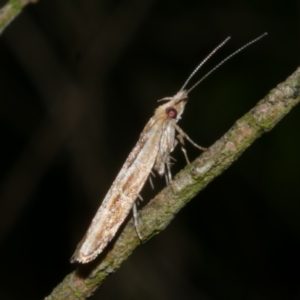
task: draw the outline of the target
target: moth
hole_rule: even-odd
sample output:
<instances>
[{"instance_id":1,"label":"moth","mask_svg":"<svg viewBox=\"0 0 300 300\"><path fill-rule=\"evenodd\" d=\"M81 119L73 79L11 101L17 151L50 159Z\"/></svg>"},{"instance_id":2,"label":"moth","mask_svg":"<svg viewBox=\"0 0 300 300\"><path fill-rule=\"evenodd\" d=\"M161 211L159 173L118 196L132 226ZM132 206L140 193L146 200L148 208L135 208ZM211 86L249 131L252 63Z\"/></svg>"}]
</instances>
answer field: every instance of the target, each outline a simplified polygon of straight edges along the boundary
<instances>
[{"instance_id":1,"label":"moth","mask_svg":"<svg viewBox=\"0 0 300 300\"><path fill-rule=\"evenodd\" d=\"M260 39L267 34L265 33L237 50L222 61L210 71L188 90L185 89L190 80L205 62L220 48L231 38L226 39L211 52L197 67L188 78L180 90L172 97L167 97L158 101L167 101L156 109L154 115L148 122L143 130L137 143L129 155L98 210L87 232L80 243L71 259L71 262L87 263L96 258L113 238L132 208L135 221L135 225L139 238L142 239L137 227L136 208L135 203L145 183L153 170L161 176L165 175L168 183L172 182L170 154L179 142L187 161L189 163L184 146L184 139L188 140L190 143L201 150L206 150L194 142L187 135L177 124L183 114L188 98L189 93L201 82L221 65L239 52Z\"/></svg>"}]
</instances>

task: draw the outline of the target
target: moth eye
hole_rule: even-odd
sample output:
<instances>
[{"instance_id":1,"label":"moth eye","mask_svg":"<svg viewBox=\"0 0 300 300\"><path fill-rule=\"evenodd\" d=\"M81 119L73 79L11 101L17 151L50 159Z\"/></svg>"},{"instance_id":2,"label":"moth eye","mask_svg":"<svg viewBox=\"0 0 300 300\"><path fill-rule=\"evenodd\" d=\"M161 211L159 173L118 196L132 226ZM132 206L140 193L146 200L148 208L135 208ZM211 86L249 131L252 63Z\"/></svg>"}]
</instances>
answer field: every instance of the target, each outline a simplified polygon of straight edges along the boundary
<instances>
[{"instance_id":1,"label":"moth eye","mask_svg":"<svg viewBox=\"0 0 300 300\"><path fill-rule=\"evenodd\" d=\"M171 107L169 108L167 108L166 111L167 115L171 118L176 118L177 116L177 110L175 108Z\"/></svg>"}]
</instances>

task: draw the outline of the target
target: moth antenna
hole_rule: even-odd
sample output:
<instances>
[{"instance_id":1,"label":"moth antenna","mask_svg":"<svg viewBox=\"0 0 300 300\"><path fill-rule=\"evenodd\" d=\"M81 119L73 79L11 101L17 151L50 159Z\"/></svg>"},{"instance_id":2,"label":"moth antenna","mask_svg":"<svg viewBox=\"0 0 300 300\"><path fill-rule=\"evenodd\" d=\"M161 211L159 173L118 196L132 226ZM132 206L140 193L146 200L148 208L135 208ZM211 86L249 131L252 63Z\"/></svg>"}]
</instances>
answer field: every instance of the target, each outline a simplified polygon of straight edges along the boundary
<instances>
[{"instance_id":1,"label":"moth antenna","mask_svg":"<svg viewBox=\"0 0 300 300\"><path fill-rule=\"evenodd\" d=\"M230 36L228 37L212 51L211 51L205 59L201 61L201 62L194 70L185 82L180 90L181 91L183 90L192 78L197 72L204 64L204 63L208 61L210 57L216 53L223 45L227 43L227 41L231 38Z\"/></svg>"},{"instance_id":2,"label":"moth antenna","mask_svg":"<svg viewBox=\"0 0 300 300\"><path fill-rule=\"evenodd\" d=\"M261 35L253 40L249 42L228 56L224 59L218 64L213 68L197 82L187 91L187 95L206 78L217 69L227 61L240 52L249 46L253 44L258 41L264 37L268 34L266 31L265 33ZM218 48L219 47L215 48L218 49ZM205 58L204 62L206 60ZM196 71L192 72L195 73L195 72Z\"/></svg>"}]
</instances>

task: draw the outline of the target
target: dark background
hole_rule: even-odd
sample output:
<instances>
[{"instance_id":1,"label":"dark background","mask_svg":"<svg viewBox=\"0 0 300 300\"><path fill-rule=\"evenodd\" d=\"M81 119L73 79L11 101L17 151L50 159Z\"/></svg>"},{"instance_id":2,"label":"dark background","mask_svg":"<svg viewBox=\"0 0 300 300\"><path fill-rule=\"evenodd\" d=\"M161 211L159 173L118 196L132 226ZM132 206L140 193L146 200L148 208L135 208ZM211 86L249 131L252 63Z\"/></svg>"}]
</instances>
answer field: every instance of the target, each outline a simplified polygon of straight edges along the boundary
<instances>
[{"instance_id":1,"label":"dark background","mask_svg":"<svg viewBox=\"0 0 300 300\"><path fill-rule=\"evenodd\" d=\"M136 142L141 131L157 106L156 100L176 93L193 69L218 44L229 35L233 39L206 64L195 80L202 76L222 59L252 39L266 31L269 35L228 62L193 91L179 125L200 145L209 146L222 136L234 122L250 109L275 86L297 69L300 55L300 1L215 1L175 0L171 1L139 0L124 1L68 0L42 0L35 5L30 5L8 28L0 38L0 76L1 80L0 123L1 136L0 235L0 299L42 299L75 267L68 262L117 173ZM110 276L91 299L256 299L300 299L300 166L299 149L300 111L298 106L268 134L256 141L236 163L187 205L164 232L136 250L117 272ZM174 173L186 164L178 148L173 155L179 160L174 168ZM188 145L189 156L194 159L199 152ZM165 184L157 178L156 191ZM142 194L145 199L151 198L145 190Z\"/></svg>"}]
</instances>

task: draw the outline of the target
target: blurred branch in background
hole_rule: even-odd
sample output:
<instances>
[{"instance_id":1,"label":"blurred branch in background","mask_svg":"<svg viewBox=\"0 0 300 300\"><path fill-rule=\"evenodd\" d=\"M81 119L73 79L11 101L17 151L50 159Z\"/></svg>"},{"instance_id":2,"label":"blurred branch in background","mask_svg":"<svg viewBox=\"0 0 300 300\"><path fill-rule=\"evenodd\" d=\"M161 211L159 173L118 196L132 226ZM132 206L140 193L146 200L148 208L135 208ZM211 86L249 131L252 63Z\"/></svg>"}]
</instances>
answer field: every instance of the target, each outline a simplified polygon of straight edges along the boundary
<instances>
[{"instance_id":1,"label":"blurred branch in background","mask_svg":"<svg viewBox=\"0 0 300 300\"><path fill-rule=\"evenodd\" d=\"M300 100L300 68L284 82L280 84L274 89L252 109L240 119L236 123L225 135L210 147L208 151L202 154L175 177L173 184L167 187L145 206L139 213L141 219L140 228L144 242L164 229L179 211L197 194L225 170L258 138L264 133L270 131ZM79 266L77 270L67 276L62 283L57 286L47 300L70 299L85 299L93 294L97 288L107 276L115 271L140 243L131 220L114 243L110 244L107 250L91 264Z\"/></svg>"},{"instance_id":2,"label":"blurred branch in background","mask_svg":"<svg viewBox=\"0 0 300 300\"><path fill-rule=\"evenodd\" d=\"M35 3L39 0L9 0L7 4L3 7L0 10L0 33L1 35L6 28L22 11L24 7L28 4L33 3Z\"/></svg>"}]
</instances>

